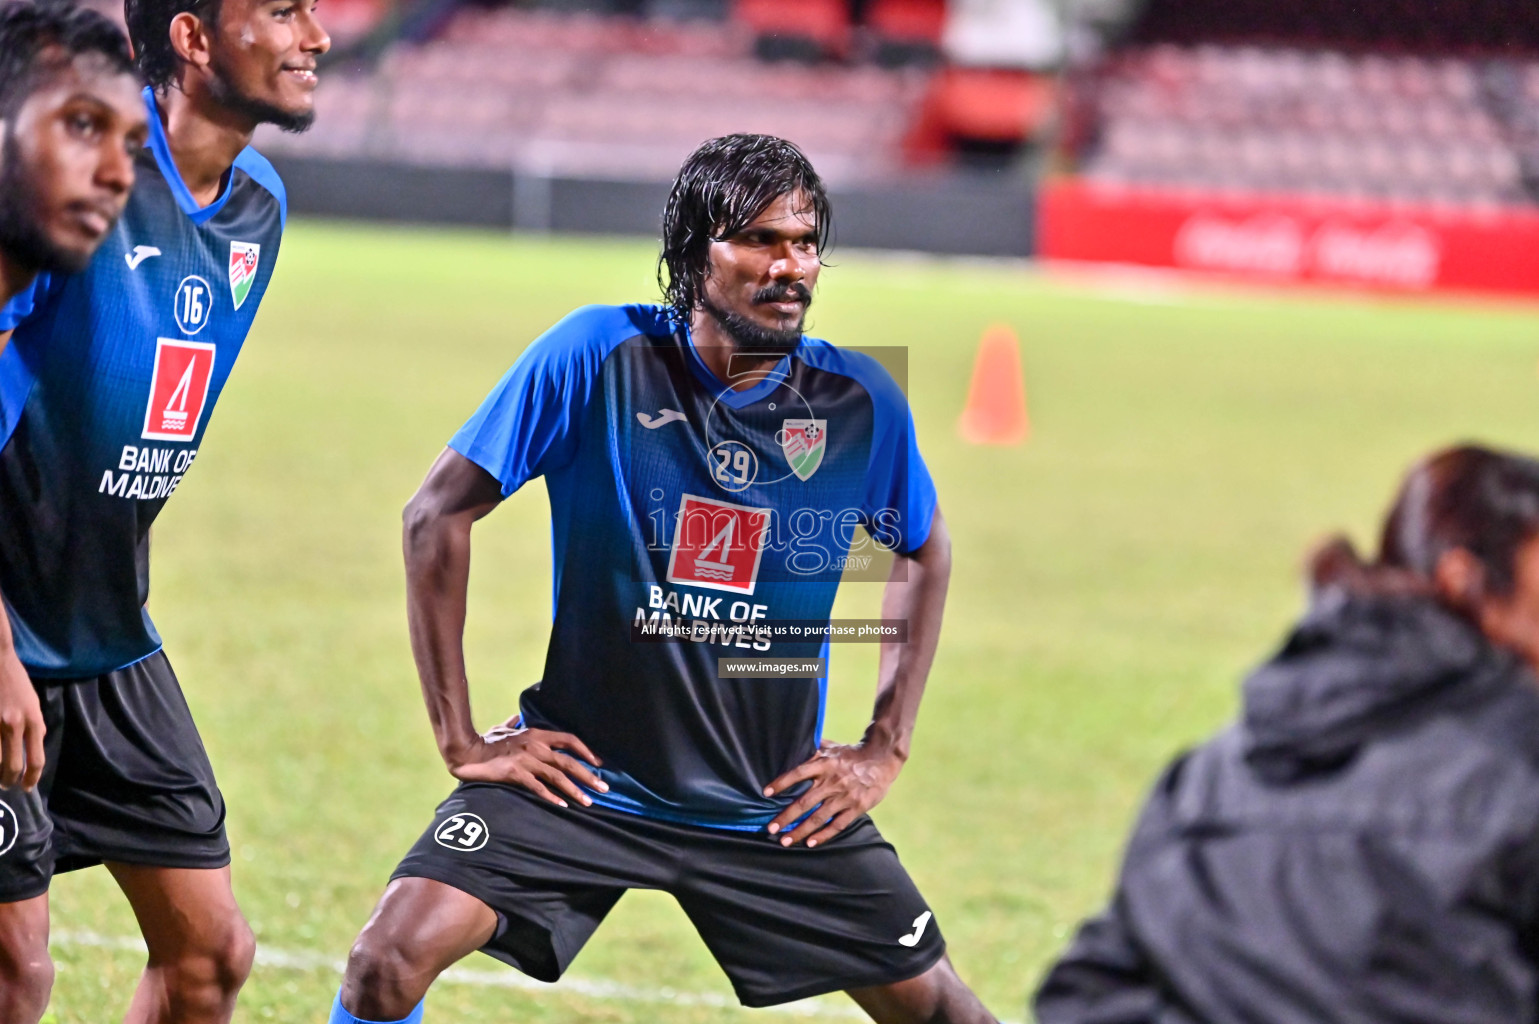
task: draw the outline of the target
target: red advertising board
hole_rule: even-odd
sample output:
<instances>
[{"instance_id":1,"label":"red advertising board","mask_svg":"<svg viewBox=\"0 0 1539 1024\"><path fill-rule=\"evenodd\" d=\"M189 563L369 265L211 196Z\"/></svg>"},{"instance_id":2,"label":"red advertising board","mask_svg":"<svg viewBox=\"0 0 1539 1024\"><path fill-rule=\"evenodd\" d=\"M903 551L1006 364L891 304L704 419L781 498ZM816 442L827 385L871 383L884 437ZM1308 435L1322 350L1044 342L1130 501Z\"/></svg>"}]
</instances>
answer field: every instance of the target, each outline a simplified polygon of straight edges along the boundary
<instances>
[{"instance_id":1,"label":"red advertising board","mask_svg":"<svg viewBox=\"0 0 1539 1024\"><path fill-rule=\"evenodd\" d=\"M1177 268L1278 282L1313 282L1410 291L1439 289L1539 294L1539 210L1520 208L1484 209L1408 206L1325 198L1270 195L1224 195L1192 191L1109 186L1070 179L1047 183L1040 198L1039 253L1044 258Z\"/></svg>"}]
</instances>

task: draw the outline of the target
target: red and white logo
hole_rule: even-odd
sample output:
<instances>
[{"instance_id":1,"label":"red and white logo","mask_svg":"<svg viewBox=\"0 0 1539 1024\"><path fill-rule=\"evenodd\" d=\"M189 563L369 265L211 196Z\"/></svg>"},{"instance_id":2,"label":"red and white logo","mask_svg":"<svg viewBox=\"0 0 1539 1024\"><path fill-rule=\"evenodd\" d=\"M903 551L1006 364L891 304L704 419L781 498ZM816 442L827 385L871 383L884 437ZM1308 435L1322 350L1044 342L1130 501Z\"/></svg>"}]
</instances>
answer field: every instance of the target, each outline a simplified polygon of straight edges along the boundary
<instances>
[{"instance_id":1,"label":"red and white logo","mask_svg":"<svg viewBox=\"0 0 1539 1024\"><path fill-rule=\"evenodd\" d=\"M681 501L667 574L667 581L747 595L753 594L770 523L771 510L751 507L685 494Z\"/></svg>"},{"instance_id":2,"label":"red and white logo","mask_svg":"<svg viewBox=\"0 0 1539 1024\"><path fill-rule=\"evenodd\" d=\"M160 338L157 342L156 357L142 438L171 441L190 441L195 437L205 405L213 373L215 344Z\"/></svg>"}]
</instances>

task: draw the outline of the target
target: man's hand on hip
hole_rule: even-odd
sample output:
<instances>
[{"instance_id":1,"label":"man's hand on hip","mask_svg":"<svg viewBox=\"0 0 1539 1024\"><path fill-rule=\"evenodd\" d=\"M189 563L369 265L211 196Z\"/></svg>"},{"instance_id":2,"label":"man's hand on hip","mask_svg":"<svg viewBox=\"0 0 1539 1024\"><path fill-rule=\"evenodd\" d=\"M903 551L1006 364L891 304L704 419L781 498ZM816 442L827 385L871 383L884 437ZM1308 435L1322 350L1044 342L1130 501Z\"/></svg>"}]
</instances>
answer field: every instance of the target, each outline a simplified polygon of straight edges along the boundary
<instances>
[{"instance_id":1,"label":"man's hand on hip","mask_svg":"<svg viewBox=\"0 0 1539 1024\"><path fill-rule=\"evenodd\" d=\"M462 781L502 783L519 786L558 806L570 806L555 790L584 806L593 803L577 782L603 793L609 788L589 766L597 767L601 762L575 735L555 731L515 727L511 719L475 739L472 743L445 756L451 774Z\"/></svg>"},{"instance_id":2,"label":"man's hand on hip","mask_svg":"<svg viewBox=\"0 0 1539 1024\"><path fill-rule=\"evenodd\" d=\"M771 797L803 781L811 780L812 784L801 796L783 810L766 828L772 834L777 834L805 815L805 820L780 838L781 845L788 847L804 839L809 848L830 839L872 808L883 799L902 767L904 758L891 747L869 741L854 745L836 744L825 740L816 754L807 761L771 782L764 793Z\"/></svg>"},{"instance_id":3,"label":"man's hand on hip","mask_svg":"<svg viewBox=\"0 0 1539 1024\"><path fill-rule=\"evenodd\" d=\"M39 783L44 766L44 741L45 727L38 695L26 671L12 649L0 650L0 785L8 788L19 786L30 791Z\"/></svg>"}]
</instances>

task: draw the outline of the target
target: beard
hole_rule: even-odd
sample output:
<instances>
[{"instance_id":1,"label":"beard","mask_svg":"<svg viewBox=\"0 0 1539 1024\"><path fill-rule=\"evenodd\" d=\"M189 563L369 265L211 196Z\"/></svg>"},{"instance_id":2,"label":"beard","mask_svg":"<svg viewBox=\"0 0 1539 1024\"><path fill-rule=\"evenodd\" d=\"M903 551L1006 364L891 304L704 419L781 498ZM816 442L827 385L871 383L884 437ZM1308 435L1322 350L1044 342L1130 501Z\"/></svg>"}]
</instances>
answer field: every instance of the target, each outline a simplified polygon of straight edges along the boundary
<instances>
[{"instance_id":1,"label":"beard","mask_svg":"<svg viewBox=\"0 0 1539 1024\"><path fill-rule=\"evenodd\" d=\"M761 353L778 357L789 354L801 341L806 313L812 303L810 293L804 285L797 283L771 285L758 291L752 299L755 305L798 298L804 302L802 313L794 327L784 329L767 327L740 313L722 308L702 296L701 307L714 318L737 344L740 353Z\"/></svg>"},{"instance_id":2,"label":"beard","mask_svg":"<svg viewBox=\"0 0 1539 1024\"><path fill-rule=\"evenodd\" d=\"M271 124L288 133L303 133L313 125L316 114L313 107L301 113L289 112L268 102L241 92L221 66L214 62L211 89L214 98L221 106L258 124Z\"/></svg>"},{"instance_id":3,"label":"beard","mask_svg":"<svg viewBox=\"0 0 1539 1024\"><path fill-rule=\"evenodd\" d=\"M35 183L27 172L12 130L8 124L0 146L0 252L26 272L78 273L86 267L94 250L82 253L60 247L49 238L40 220L41 205Z\"/></svg>"}]
</instances>

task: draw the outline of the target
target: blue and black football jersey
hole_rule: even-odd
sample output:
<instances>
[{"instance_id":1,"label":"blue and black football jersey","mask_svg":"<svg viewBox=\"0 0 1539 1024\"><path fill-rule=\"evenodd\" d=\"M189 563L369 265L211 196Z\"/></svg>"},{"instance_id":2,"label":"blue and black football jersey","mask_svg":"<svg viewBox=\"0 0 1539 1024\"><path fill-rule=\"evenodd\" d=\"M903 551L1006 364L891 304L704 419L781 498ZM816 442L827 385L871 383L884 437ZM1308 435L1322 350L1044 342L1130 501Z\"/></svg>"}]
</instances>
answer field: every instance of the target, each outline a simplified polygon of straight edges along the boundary
<instances>
[{"instance_id":1,"label":"blue and black football jersey","mask_svg":"<svg viewBox=\"0 0 1539 1024\"><path fill-rule=\"evenodd\" d=\"M542 680L521 696L525 724L575 733L601 758L609 793L591 795L603 806L690 824L749 829L767 824L788 801L763 797L767 782L814 754L821 734L826 678L718 678L719 657L816 658L827 654L826 638L769 640L731 625L827 621L850 547L874 543L908 554L927 540L936 503L934 487L917 448L906 398L873 357L805 337L765 380L739 392L717 379L662 307L586 307L570 315L525 351L449 445L498 479L505 497L536 476L545 477L551 502L554 553L554 621ZM693 639L650 643L641 634L665 622L694 628Z\"/></svg>"},{"instance_id":2,"label":"blue and black football jersey","mask_svg":"<svg viewBox=\"0 0 1539 1024\"><path fill-rule=\"evenodd\" d=\"M195 459L207 423L249 330L273 270L286 217L285 190L269 163L250 148L238 156L221 195L207 207L198 207L175 168L152 93L146 89L151 139L136 161L136 184L122 217L80 275L44 276L0 313L0 331L15 325L13 338L0 361L0 581L21 661L36 678L86 678L118 669L156 652L161 641L148 614L148 529Z\"/></svg>"}]
</instances>

